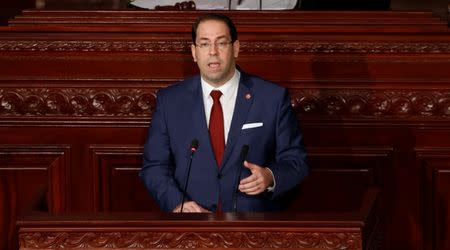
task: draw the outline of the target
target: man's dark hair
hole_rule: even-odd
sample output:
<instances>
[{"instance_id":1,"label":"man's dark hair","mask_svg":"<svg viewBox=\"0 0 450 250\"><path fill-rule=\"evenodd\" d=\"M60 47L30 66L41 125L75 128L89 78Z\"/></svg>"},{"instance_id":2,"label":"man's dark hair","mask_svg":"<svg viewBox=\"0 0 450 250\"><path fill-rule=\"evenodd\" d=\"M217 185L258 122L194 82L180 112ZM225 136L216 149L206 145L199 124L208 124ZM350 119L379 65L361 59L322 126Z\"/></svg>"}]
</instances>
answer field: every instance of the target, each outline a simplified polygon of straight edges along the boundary
<instances>
[{"instance_id":1,"label":"man's dark hair","mask_svg":"<svg viewBox=\"0 0 450 250\"><path fill-rule=\"evenodd\" d=\"M227 25L231 38L231 42L234 43L237 39L237 31L235 26L231 19L227 16L223 14L215 13L211 13L198 17L192 26L192 31L191 31L193 42L194 44L196 41L197 33L197 29L200 23L206 21L211 20L215 20L223 22Z\"/></svg>"}]
</instances>

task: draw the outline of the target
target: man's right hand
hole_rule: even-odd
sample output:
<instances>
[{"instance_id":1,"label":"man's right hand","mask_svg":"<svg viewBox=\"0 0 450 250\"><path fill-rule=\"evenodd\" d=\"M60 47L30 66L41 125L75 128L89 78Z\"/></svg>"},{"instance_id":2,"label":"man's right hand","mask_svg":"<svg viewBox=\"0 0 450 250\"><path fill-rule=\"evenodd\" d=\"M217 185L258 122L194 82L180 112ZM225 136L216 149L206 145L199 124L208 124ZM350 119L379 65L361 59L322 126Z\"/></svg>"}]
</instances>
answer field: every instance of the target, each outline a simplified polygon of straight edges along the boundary
<instances>
[{"instance_id":1,"label":"man's right hand","mask_svg":"<svg viewBox=\"0 0 450 250\"><path fill-rule=\"evenodd\" d=\"M203 208L193 201L187 201L189 202L185 202L183 208L183 213L211 213L210 211ZM180 213L181 211L181 204L174 209L173 210L174 213Z\"/></svg>"}]
</instances>

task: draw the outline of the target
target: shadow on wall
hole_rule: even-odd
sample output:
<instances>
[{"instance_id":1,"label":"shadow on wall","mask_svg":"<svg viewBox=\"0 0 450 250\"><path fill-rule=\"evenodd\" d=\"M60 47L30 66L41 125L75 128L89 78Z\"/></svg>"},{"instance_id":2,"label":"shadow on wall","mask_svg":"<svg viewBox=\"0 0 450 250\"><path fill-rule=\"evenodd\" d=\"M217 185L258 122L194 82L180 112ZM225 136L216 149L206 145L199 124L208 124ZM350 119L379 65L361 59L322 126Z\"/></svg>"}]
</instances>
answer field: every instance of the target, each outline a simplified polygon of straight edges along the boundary
<instances>
[{"instance_id":1,"label":"shadow on wall","mask_svg":"<svg viewBox=\"0 0 450 250\"><path fill-rule=\"evenodd\" d=\"M360 84L369 85L375 81L375 76L371 75L366 56L356 54L343 56L338 54L328 55L330 53L317 53L311 60L311 66L312 82L318 90L310 97L315 99L316 112L320 117L333 121L332 127L340 131L344 131L341 125L344 118L360 118L364 116L377 114L384 111L382 103L371 103L371 96L368 96L368 91L360 91ZM349 142L351 138L341 138L342 141L336 146L345 146L341 143ZM347 136L344 134L339 137ZM329 86L335 86L330 89ZM320 124L328 126L328 124Z\"/></svg>"}]
</instances>

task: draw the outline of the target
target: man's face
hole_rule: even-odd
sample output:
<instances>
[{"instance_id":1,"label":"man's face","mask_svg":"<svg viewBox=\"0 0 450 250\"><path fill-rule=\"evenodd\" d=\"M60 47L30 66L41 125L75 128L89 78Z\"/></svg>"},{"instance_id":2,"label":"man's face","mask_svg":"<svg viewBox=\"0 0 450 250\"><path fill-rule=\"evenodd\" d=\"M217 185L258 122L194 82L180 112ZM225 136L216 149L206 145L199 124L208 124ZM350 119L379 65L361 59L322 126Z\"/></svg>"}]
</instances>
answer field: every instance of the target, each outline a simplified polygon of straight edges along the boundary
<instances>
[{"instance_id":1,"label":"man's face","mask_svg":"<svg viewBox=\"0 0 450 250\"><path fill-rule=\"evenodd\" d=\"M194 61L197 62L202 77L210 84L217 87L222 85L234 76L235 60L238 56L239 50L239 41L236 41L231 45L231 38L229 30L225 23L217 20L208 20L201 22L198 26L195 44L191 46L191 50Z\"/></svg>"}]
</instances>

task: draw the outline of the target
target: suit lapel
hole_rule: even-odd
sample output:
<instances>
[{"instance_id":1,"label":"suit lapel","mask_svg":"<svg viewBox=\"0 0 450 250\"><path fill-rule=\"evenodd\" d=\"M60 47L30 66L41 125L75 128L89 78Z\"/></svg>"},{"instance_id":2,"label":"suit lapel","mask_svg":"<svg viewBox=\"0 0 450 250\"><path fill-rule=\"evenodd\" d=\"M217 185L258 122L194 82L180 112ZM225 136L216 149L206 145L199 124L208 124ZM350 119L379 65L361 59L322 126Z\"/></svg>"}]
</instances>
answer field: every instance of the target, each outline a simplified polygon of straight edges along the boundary
<instances>
[{"instance_id":1,"label":"suit lapel","mask_svg":"<svg viewBox=\"0 0 450 250\"><path fill-rule=\"evenodd\" d=\"M199 140L199 152L204 151L205 155L208 159L204 162L214 162L213 169L218 169L215 159L210 140L208 127L207 126L205 111L204 107L202 87L201 86L200 77L194 77L192 84L190 89L192 98L190 99L193 107L192 112L192 124L193 130L195 134L194 137Z\"/></svg>"},{"instance_id":2,"label":"suit lapel","mask_svg":"<svg viewBox=\"0 0 450 250\"><path fill-rule=\"evenodd\" d=\"M222 170L231 156L235 144L238 139L241 132L242 126L246 120L248 112L253 102L254 95L251 90L251 83L248 79L245 73L241 71L241 78L239 83L235 106L232 120L225 150L222 163Z\"/></svg>"}]
</instances>

